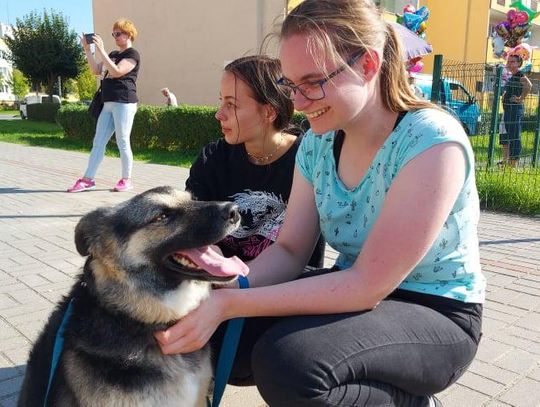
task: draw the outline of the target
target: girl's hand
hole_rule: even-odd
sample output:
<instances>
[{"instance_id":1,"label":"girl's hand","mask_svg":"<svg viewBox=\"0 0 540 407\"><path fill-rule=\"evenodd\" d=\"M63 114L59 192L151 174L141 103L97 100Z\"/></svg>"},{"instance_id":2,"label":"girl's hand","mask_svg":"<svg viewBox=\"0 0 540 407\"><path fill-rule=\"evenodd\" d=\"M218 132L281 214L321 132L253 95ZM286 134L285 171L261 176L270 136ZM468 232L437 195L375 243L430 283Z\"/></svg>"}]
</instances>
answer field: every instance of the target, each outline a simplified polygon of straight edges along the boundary
<instances>
[{"instance_id":1,"label":"girl's hand","mask_svg":"<svg viewBox=\"0 0 540 407\"><path fill-rule=\"evenodd\" d=\"M209 297L200 304L196 309L185 316L173 326L164 331L158 331L154 335L161 349L164 354L177 354L194 352L204 347L219 325L225 318L222 312L224 308L219 291L212 291Z\"/></svg>"}]
</instances>

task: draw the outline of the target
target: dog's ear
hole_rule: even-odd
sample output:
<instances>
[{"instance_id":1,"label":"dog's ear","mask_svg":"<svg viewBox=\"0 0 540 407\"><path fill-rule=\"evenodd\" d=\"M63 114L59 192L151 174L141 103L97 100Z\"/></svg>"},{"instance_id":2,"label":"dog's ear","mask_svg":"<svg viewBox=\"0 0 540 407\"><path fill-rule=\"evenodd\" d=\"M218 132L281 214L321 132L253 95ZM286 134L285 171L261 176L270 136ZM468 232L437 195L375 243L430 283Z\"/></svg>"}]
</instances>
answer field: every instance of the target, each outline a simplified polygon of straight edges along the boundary
<instances>
[{"instance_id":1,"label":"dog's ear","mask_svg":"<svg viewBox=\"0 0 540 407\"><path fill-rule=\"evenodd\" d=\"M100 208L88 213L82 217L76 226L75 231L75 243L77 251L83 256L88 256L90 253L90 247L96 244L96 240L99 234L101 226L106 218L106 211L104 208Z\"/></svg>"}]
</instances>

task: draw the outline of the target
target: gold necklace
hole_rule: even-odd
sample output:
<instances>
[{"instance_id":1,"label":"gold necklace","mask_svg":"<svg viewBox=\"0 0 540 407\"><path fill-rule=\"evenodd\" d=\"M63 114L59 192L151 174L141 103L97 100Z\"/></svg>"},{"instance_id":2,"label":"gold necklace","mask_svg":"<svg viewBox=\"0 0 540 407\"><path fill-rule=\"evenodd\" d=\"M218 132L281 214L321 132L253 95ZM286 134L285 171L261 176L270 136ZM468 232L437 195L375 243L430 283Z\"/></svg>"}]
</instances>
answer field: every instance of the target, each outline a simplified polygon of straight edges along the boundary
<instances>
[{"instance_id":1,"label":"gold necklace","mask_svg":"<svg viewBox=\"0 0 540 407\"><path fill-rule=\"evenodd\" d=\"M283 141L283 134L284 133L280 132L280 138L279 142L275 148L270 154L263 156L258 156L251 153L247 150L247 147L245 150L247 155L251 158L252 162L259 165L264 163L271 159L278 151Z\"/></svg>"}]
</instances>

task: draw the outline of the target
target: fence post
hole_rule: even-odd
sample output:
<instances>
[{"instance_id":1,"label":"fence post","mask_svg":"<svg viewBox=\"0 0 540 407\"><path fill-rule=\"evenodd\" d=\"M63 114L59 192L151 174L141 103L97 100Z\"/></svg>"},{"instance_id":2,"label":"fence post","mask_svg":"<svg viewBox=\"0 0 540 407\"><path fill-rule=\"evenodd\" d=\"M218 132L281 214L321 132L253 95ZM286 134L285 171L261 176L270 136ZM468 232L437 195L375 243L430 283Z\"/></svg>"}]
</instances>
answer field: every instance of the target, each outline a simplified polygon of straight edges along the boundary
<instances>
[{"instance_id":1,"label":"fence post","mask_svg":"<svg viewBox=\"0 0 540 407\"><path fill-rule=\"evenodd\" d=\"M502 65L498 65L496 69L496 74L494 86L494 96L492 106L492 113L489 132L488 160L487 166L490 167L493 165L493 158L495 142L495 137L498 132L499 102L500 97L501 93L501 81L503 69Z\"/></svg>"},{"instance_id":2,"label":"fence post","mask_svg":"<svg viewBox=\"0 0 540 407\"><path fill-rule=\"evenodd\" d=\"M538 159L538 155L540 136L540 91L539 94L539 99L537 108L537 112L535 134L534 145L532 155L532 161L531 163L532 167L536 167Z\"/></svg>"},{"instance_id":3,"label":"fence post","mask_svg":"<svg viewBox=\"0 0 540 407\"><path fill-rule=\"evenodd\" d=\"M441 81L442 69L443 59L443 55L438 54L434 56L434 65L432 77L432 85L431 96L430 101L437 105L440 100Z\"/></svg>"}]
</instances>

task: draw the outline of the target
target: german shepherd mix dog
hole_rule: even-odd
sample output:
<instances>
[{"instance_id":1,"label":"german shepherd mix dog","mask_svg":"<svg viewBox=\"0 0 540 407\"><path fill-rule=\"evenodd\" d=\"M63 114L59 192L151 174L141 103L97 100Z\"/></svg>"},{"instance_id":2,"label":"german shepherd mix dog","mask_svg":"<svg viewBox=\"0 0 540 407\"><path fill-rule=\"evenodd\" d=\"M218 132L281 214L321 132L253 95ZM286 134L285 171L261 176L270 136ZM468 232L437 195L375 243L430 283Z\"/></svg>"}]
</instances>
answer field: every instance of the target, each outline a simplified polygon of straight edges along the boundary
<instances>
[{"instance_id":1,"label":"german shepherd mix dog","mask_svg":"<svg viewBox=\"0 0 540 407\"><path fill-rule=\"evenodd\" d=\"M65 324L64 344L47 398L48 406L204 406L212 374L209 348L183 355L163 355L153 335L155 331L165 329L195 308L208 296L212 284L226 283L247 272L247 266L236 258L224 258L209 247L231 233L240 224L240 217L235 204L220 202L199 202L191 200L190 195L167 186L149 190L115 207L95 209L80 220L75 229L75 242L78 252L87 258L82 273L67 297L60 302L31 351L18 406L44 406L55 337L70 301L73 312Z\"/></svg>"}]
</instances>

